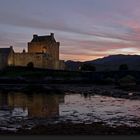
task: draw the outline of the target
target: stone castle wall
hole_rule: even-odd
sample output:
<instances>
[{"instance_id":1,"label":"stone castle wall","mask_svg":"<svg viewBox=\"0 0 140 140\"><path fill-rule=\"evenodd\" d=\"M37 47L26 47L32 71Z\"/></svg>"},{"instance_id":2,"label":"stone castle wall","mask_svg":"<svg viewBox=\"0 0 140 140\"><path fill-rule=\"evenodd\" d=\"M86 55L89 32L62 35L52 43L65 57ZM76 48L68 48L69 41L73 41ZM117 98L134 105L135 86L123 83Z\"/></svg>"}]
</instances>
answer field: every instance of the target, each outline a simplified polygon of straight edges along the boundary
<instances>
[{"instance_id":1,"label":"stone castle wall","mask_svg":"<svg viewBox=\"0 0 140 140\"><path fill-rule=\"evenodd\" d=\"M11 50L8 54L0 53L0 69L1 67L3 68L7 66L28 66L29 63L32 63L35 68L55 69L65 69L65 66L64 61L60 61L59 58L59 49L60 43L55 41L53 32L50 36L42 36L34 35L32 41L28 43L28 52L23 51L22 53L14 53L14 51L12 47L10 48Z\"/></svg>"},{"instance_id":2,"label":"stone castle wall","mask_svg":"<svg viewBox=\"0 0 140 140\"><path fill-rule=\"evenodd\" d=\"M13 59L14 53L13 48L12 47L8 48L10 49L10 51L7 55L7 53L1 53L0 51L0 69L2 69L6 67L8 65L12 65L13 63L13 61L14 57Z\"/></svg>"},{"instance_id":3,"label":"stone castle wall","mask_svg":"<svg viewBox=\"0 0 140 140\"><path fill-rule=\"evenodd\" d=\"M31 53L47 53L50 58L51 59L55 60L59 60L59 42L55 43L41 42L29 42L28 45L28 52Z\"/></svg>"},{"instance_id":4,"label":"stone castle wall","mask_svg":"<svg viewBox=\"0 0 140 140\"><path fill-rule=\"evenodd\" d=\"M8 65L7 60L7 55L0 53L0 69L2 69Z\"/></svg>"},{"instance_id":5,"label":"stone castle wall","mask_svg":"<svg viewBox=\"0 0 140 140\"><path fill-rule=\"evenodd\" d=\"M43 56L43 54L27 53L14 53L14 56L12 60L11 59L10 57L9 61L13 62L12 61L14 62L10 65L17 66L25 66L25 67L30 63L32 63L35 68L39 68L52 69L64 69L64 62L59 60L55 61L57 60L51 60L44 54Z\"/></svg>"},{"instance_id":6,"label":"stone castle wall","mask_svg":"<svg viewBox=\"0 0 140 140\"><path fill-rule=\"evenodd\" d=\"M33 63L34 67L42 68L42 64L43 60L42 61L43 57L42 59L42 54L28 53L16 53L14 54L14 58L13 65L16 66L26 66L30 63Z\"/></svg>"},{"instance_id":7,"label":"stone castle wall","mask_svg":"<svg viewBox=\"0 0 140 140\"><path fill-rule=\"evenodd\" d=\"M13 48L11 52L8 56L8 58L7 62L9 66L13 66L14 58L15 52L14 54Z\"/></svg>"}]
</instances>

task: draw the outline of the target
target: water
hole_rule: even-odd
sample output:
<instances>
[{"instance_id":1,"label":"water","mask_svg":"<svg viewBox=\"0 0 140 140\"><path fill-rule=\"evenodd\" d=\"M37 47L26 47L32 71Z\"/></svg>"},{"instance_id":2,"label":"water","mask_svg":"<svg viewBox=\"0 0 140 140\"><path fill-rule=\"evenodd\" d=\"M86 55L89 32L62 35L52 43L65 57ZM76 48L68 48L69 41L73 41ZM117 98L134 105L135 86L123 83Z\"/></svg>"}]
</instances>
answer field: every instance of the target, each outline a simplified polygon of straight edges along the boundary
<instances>
[{"instance_id":1,"label":"water","mask_svg":"<svg viewBox=\"0 0 140 140\"><path fill-rule=\"evenodd\" d=\"M80 94L71 94L67 93L64 95L50 94L52 95L45 94L33 93L27 94L15 92L11 92L7 93L0 93L0 129L7 130L16 131L21 128L31 129L33 126L51 123L69 122L78 123L85 123L89 124L93 122L104 122L112 126L123 125L136 126L140 126L140 100L134 100L115 98L103 96L93 95L89 95L85 96Z\"/></svg>"}]
</instances>

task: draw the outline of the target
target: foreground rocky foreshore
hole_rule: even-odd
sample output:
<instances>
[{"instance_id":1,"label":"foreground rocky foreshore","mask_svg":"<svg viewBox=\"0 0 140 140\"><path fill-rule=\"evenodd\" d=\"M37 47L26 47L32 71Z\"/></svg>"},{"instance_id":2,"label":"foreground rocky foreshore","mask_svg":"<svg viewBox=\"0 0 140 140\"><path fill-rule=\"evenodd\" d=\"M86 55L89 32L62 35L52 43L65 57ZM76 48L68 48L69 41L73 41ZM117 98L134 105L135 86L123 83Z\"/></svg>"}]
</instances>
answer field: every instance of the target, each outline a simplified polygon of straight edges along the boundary
<instances>
[{"instance_id":1,"label":"foreground rocky foreshore","mask_svg":"<svg viewBox=\"0 0 140 140\"><path fill-rule=\"evenodd\" d=\"M76 123L68 122L66 121L65 123L61 122L54 124L47 124L47 125L43 123L43 125L40 124L35 126L30 129L29 129L23 127L18 129L17 131L3 130L0 129L0 134L3 135L139 135L140 133L140 126L134 127L121 124L121 126L116 126L114 127L102 122L94 122L90 124L81 122L82 123ZM134 87L130 89L122 89L119 87L115 85L103 85L83 84L31 84L33 85L23 84L15 85L15 84L8 86L10 85L5 84L0 86L0 90L2 91L9 92L15 91L26 92L30 95L33 91L38 93L42 92L45 94L53 94L53 92L56 94L62 93L69 94L69 93L76 94L82 94L86 97L92 95L98 95L109 96L119 98L132 99L139 100L140 98L139 86ZM137 120L135 121L140 121L138 120Z\"/></svg>"},{"instance_id":2,"label":"foreground rocky foreshore","mask_svg":"<svg viewBox=\"0 0 140 140\"><path fill-rule=\"evenodd\" d=\"M67 123L61 124L63 123L55 124L50 124L46 126L40 125L42 126L36 126L29 130L25 129L21 129L15 132L11 131L4 130L0 130L0 134L5 135L139 135L140 133L140 127L136 127L122 126L112 127L100 122L95 122L91 124L82 124L84 123L79 124Z\"/></svg>"}]
</instances>

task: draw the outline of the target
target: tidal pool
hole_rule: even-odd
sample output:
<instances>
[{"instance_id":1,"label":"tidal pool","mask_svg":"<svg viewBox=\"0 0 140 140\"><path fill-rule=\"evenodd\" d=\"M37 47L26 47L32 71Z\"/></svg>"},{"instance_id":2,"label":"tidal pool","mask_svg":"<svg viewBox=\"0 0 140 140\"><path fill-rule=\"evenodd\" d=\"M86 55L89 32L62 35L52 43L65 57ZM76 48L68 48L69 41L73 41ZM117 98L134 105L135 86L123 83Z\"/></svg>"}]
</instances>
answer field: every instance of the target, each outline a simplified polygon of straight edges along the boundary
<instances>
[{"instance_id":1,"label":"tidal pool","mask_svg":"<svg viewBox=\"0 0 140 140\"><path fill-rule=\"evenodd\" d=\"M89 124L93 122L104 122L112 126L123 125L136 126L140 126L140 100L133 100L117 98L95 95L89 95L85 96L81 94L73 94L67 93L59 95L54 93L49 95L50 94L33 93L27 94L19 92L10 92L8 93L0 93L0 129L7 130L15 131L21 128L29 129L37 125L44 125L50 123L61 123L61 122L65 123L69 122L78 123L85 123Z\"/></svg>"}]
</instances>

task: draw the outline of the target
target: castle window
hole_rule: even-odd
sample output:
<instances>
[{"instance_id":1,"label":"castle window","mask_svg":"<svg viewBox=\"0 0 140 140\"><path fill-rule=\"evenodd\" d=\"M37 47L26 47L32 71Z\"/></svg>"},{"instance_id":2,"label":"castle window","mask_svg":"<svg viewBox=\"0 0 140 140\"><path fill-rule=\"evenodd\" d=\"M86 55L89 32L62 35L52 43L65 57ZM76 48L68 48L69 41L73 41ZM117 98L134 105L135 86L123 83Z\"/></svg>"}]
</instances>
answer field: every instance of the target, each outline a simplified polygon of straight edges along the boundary
<instances>
[{"instance_id":1,"label":"castle window","mask_svg":"<svg viewBox=\"0 0 140 140\"><path fill-rule=\"evenodd\" d=\"M43 53L46 53L47 51L46 47L43 47Z\"/></svg>"},{"instance_id":2,"label":"castle window","mask_svg":"<svg viewBox=\"0 0 140 140\"><path fill-rule=\"evenodd\" d=\"M41 57L40 56L36 56L37 61L38 60L41 60Z\"/></svg>"}]
</instances>

